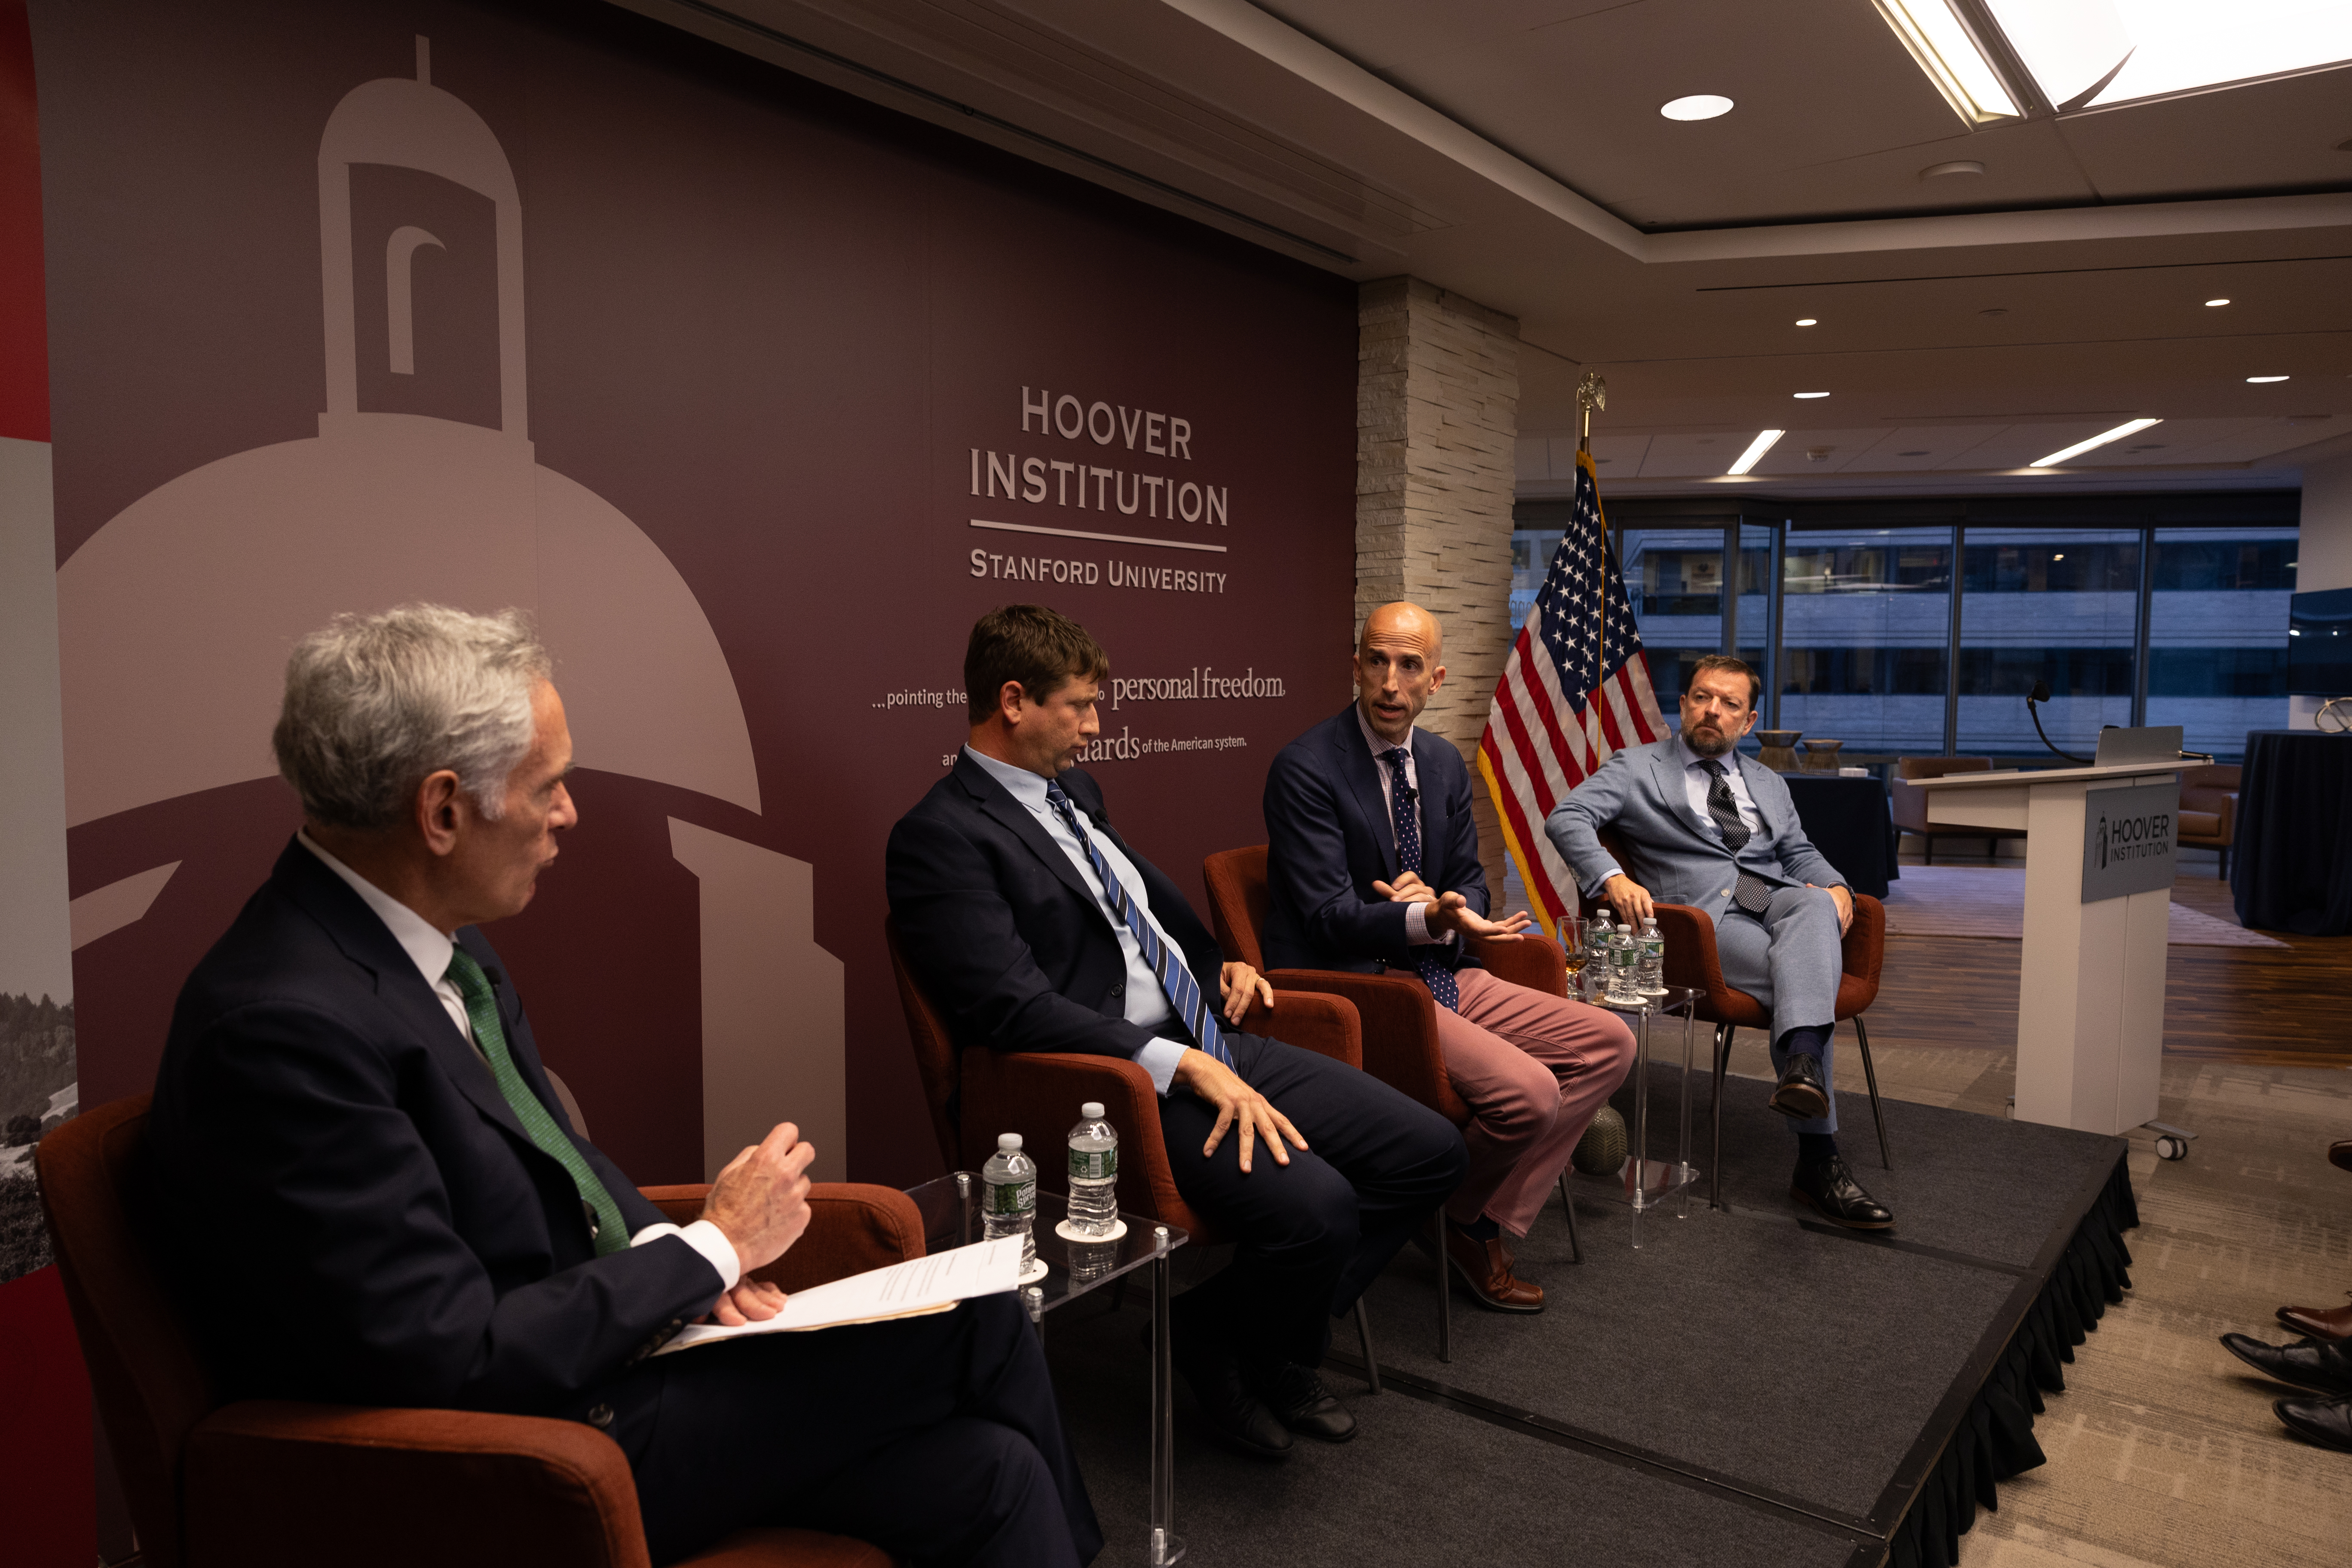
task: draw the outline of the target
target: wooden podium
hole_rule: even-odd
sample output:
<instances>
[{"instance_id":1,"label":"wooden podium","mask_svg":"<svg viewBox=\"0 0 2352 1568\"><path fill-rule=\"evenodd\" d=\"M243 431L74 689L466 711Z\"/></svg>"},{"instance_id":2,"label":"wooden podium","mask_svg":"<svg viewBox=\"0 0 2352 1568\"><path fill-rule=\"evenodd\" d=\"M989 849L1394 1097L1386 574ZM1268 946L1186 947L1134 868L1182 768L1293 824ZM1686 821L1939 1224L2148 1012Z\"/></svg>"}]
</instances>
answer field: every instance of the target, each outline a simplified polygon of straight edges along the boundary
<instances>
[{"instance_id":1,"label":"wooden podium","mask_svg":"<svg viewBox=\"0 0 2352 1568\"><path fill-rule=\"evenodd\" d=\"M2026 834L2026 890L2019 997L2015 1115L2023 1120L2113 1135L2149 1122L2158 1115L2170 894L2176 861L2179 777L2182 765L2137 763L2028 772L1966 773L1907 781L1929 794L1926 811L1930 823L2016 830Z\"/></svg>"}]
</instances>

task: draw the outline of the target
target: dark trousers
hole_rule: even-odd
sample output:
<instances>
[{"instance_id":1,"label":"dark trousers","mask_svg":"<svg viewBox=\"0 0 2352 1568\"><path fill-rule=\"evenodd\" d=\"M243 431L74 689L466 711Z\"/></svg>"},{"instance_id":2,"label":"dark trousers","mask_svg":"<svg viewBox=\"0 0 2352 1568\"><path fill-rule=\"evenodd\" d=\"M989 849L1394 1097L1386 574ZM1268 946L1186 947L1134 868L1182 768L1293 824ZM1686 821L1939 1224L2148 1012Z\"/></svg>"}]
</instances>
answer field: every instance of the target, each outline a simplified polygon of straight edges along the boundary
<instances>
[{"instance_id":1,"label":"dark trousers","mask_svg":"<svg viewBox=\"0 0 2352 1568\"><path fill-rule=\"evenodd\" d=\"M1186 1201L1239 1241L1230 1267L1178 1300L1172 1326L1181 1340L1217 1342L1247 1366L1290 1361L1315 1366L1328 1344L1330 1317L1348 1311L1369 1283L1463 1180L1469 1161L1461 1135L1445 1119L1355 1068L1276 1040L1229 1032L1223 1036L1239 1075L1291 1121L1310 1146L1281 1165L1260 1142L1246 1176L1239 1170L1238 1138L1231 1127L1212 1156L1201 1153L1216 1120L1213 1108L1179 1087L1160 1100L1161 1123L1175 1184Z\"/></svg>"},{"instance_id":2,"label":"dark trousers","mask_svg":"<svg viewBox=\"0 0 2352 1568\"><path fill-rule=\"evenodd\" d=\"M623 1400L632 1412L612 1432L630 1458L652 1561L671 1563L747 1524L786 1524L856 1537L918 1565L979 1564L1013 1568L1074 1568L1093 1559L1104 1541L1059 1419L1050 1377L1034 1331L1011 1294L969 1300L945 1314L803 1333L782 1333L691 1350L650 1361L626 1380L659 1379L658 1398Z\"/></svg>"}]
</instances>

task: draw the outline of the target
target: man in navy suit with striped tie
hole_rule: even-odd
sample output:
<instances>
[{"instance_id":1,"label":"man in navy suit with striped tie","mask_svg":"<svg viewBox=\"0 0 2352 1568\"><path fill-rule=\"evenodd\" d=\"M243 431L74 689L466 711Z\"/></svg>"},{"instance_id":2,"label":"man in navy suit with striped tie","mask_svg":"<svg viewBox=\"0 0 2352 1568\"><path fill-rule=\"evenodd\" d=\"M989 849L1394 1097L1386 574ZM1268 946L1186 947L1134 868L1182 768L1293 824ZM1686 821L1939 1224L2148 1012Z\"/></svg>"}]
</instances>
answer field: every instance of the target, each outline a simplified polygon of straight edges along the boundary
<instances>
[{"instance_id":1,"label":"man in navy suit with striped tie","mask_svg":"<svg viewBox=\"0 0 2352 1568\"><path fill-rule=\"evenodd\" d=\"M1353 1436L1356 1424L1315 1373L1339 1315L1462 1179L1467 1162L1461 1138L1445 1120L1344 1063L1232 1027L1270 987L1245 963L1228 963L1178 888L1111 826L1099 786L1074 763L1100 729L1095 705L1109 660L1085 628L1044 605L1010 605L982 617L971 632L965 666L971 735L954 766L892 830L886 864L891 912L910 964L961 1047L1097 1054L1132 1059L1151 1074L1174 1181L1184 1201L1239 1238L1231 1266L1173 1303L1173 1351L1214 1437L1257 1458L1283 1458L1294 1432L1337 1443Z\"/></svg>"}]
</instances>

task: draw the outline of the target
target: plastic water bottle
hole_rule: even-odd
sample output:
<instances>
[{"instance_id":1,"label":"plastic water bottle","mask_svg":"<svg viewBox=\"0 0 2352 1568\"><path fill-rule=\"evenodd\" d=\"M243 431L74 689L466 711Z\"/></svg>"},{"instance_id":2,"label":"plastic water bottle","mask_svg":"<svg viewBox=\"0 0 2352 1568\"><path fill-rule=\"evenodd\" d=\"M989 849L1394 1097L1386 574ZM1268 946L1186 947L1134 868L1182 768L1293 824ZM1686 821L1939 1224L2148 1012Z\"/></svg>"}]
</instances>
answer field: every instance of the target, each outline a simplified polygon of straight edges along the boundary
<instances>
[{"instance_id":1,"label":"plastic water bottle","mask_svg":"<svg viewBox=\"0 0 2352 1568\"><path fill-rule=\"evenodd\" d=\"M1666 990L1663 976L1663 938L1658 931L1655 919L1644 918L1637 942L1636 988L1642 995L1654 998L1664 995Z\"/></svg>"},{"instance_id":2,"label":"plastic water bottle","mask_svg":"<svg viewBox=\"0 0 2352 1568\"><path fill-rule=\"evenodd\" d=\"M1105 1118L1105 1106L1098 1101L1082 1104L1080 1121L1071 1130L1068 1139L1068 1222L1072 1229L1087 1237L1106 1237L1116 1227L1118 1218L1116 1196L1118 1164L1118 1135Z\"/></svg>"},{"instance_id":3,"label":"plastic water bottle","mask_svg":"<svg viewBox=\"0 0 2352 1568\"><path fill-rule=\"evenodd\" d=\"M1631 926L1621 924L1614 928L1612 941L1610 991L1612 995L1622 999L1638 999L1635 976L1638 951Z\"/></svg>"},{"instance_id":4,"label":"plastic water bottle","mask_svg":"<svg viewBox=\"0 0 2352 1568\"><path fill-rule=\"evenodd\" d=\"M1000 1135L998 1152L983 1166L984 1196L982 1212L985 1239L992 1240L1016 1234L1023 1238L1022 1268L1025 1274L1034 1263L1034 1221L1036 1209L1036 1166L1022 1151L1023 1137L1015 1132Z\"/></svg>"}]
</instances>

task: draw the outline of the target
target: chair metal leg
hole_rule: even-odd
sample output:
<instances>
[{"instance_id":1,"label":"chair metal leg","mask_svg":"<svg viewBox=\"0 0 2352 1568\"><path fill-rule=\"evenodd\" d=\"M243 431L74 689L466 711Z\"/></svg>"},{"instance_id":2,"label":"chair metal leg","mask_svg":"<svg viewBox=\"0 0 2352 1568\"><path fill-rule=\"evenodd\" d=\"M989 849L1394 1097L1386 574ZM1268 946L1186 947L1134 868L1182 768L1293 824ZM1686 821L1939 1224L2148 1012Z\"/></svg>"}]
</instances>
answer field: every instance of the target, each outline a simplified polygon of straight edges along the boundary
<instances>
[{"instance_id":1,"label":"chair metal leg","mask_svg":"<svg viewBox=\"0 0 2352 1568\"><path fill-rule=\"evenodd\" d=\"M1879 1142L1881 1147L1883 1167L1892 1171L1891 1151L1883 1114L1873 1059L1863 1018L1857 1014L1852 1020L1855 1029Z\"/></svg>"},{"instance_id":2,"label":"chair metal leg","mask_svg":"<svg viewBox=\"0 0 2352 1568\"><path fill-rule=\"evenodd\" d=\"M1359 1333L1370 1394L1378 1396L1382 1391L1380 1373L1370 1335L1367 1311L1360 1296L1355 1304L1354 1314L1356 1327Z\"/></svg>"},{"instance_id":3,"label":"chair metal leg","mask_svg":"<svg viewBox=\"0 0 2352 1568\"><path fill-rule=\"evenodd\" d=\"M1933 849L1935 839L1933 835L1923 835L1923 857L1925 865L1933 866Z\"/></svg>"},{"instance_id":4,"label":"chair metal leg","mask_svg":"<svg viewBox=\"0 0 2352 1568\"><path fill-rule=\"evenodd\" d=\"M1571 1263L1580 1265L1582 1261L1580 1238L1578 1235L1567 1171L1563 1170L1559 1177L1559 1186L1571 1245Z\"/></svg>"},{"instance_id":5,"label":"chair metal leg","mask_svg":"<svg viewBox=\"0 0 2352 1568\"><path fill-rule=\"evenodd\" d=\"M1451 1292L1450 1262L1447 1253L1446 1219L1442 1208L1433 1215L1433 1236L1435 1245L1439 1340L1439 1361L1450 1363L1450 1301Z\"/></svg>"},{"instance_id":6,"label":"chair metal leg","mask_svg":"<svg viewBox=\"0 0 2352 1568\"><path fill-rule=\"evenodd\" d=\"M1721 1195L1721 1132L1722 1105L1729 1050L1736 1031L1730 1025L1717 1024L1716 1031L1716 1050L1711 1111L1712 1122L1710 1154L1711 1207L1719 1210L1725 1209Z\"/></svg>"}]
</instances>

